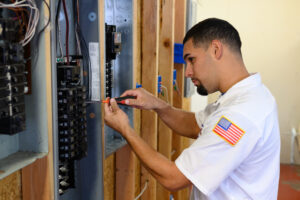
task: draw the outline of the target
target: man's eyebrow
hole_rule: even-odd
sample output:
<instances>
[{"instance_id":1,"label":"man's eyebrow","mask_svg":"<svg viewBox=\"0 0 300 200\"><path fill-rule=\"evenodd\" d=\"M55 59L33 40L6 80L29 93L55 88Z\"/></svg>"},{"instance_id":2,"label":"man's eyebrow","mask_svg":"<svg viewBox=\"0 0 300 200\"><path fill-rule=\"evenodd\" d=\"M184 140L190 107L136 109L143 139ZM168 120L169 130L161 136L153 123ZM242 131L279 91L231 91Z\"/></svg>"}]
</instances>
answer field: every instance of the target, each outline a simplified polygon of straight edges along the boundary
<instances>
[{"instance_id":1,"label":"man's eyebrow","mask_svg":"<svg viewBox=\"0 0 300 200\"><path fill-rule=\"evenodd\" d=\"M186 58L191 54L185 54L183 59L186 60Z\"/></svg>"}]
</instances>

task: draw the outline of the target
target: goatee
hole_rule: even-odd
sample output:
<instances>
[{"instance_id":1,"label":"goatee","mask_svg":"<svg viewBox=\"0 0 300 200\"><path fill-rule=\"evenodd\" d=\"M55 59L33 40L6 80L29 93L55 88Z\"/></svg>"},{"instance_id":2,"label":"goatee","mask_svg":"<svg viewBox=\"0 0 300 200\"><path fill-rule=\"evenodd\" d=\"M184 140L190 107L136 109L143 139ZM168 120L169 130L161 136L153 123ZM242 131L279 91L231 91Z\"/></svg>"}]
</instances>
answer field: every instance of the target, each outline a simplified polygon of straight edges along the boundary
<instances>
[{"instance_id":1,"label":"goatee","mask_svg":"<svg viewBox=\"0 0 300 200\"><path fill-rule=\"evenodd\" d=\"M197 93L203 96L207 96L208 94L207 90L201 85L199 86L197 86Z\"/></svg>"}]
</instances>

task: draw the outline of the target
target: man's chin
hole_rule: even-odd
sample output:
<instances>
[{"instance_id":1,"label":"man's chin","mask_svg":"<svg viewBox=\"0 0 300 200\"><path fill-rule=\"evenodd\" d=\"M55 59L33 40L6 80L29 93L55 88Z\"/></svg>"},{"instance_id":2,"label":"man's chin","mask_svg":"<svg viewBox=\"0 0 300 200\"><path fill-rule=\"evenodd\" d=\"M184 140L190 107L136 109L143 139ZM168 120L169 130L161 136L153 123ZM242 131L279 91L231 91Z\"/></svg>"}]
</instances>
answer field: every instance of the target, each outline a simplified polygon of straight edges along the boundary
<instances>
[{"instance_id":1,"label":"man's chin","mask_svg":"<svg viewBox=\"0 0 300 200\"><path fill-rule=\"evenodd\" d=\"M207 96L208 94L207 90L201 85L202 86L197 86L197 93L203 96Z\"/></svg>"}]
</instances>

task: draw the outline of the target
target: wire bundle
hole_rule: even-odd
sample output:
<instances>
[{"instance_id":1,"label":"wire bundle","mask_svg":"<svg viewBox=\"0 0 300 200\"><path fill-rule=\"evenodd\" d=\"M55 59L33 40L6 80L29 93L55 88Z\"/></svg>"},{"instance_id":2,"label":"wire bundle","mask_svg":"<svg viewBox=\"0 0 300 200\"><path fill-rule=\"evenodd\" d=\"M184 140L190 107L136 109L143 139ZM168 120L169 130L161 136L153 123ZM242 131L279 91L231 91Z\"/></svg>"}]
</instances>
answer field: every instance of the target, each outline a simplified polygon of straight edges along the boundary
<instances>
[{"instance_id":1,"label":"wire bundle","mask_svg":"<svg viewBox=\"0 0 300 200\"><path fill-rule=\"evenodd\" d=\"M91 97L91 63L89 53L89 51L86 40L84 38L79 22L79 1L77 0L73 0L72 5L73 5L73 9L75 28L75 34L77 53L78 55L82 55L83 60L82 61L84 73L88 72L87 73L87 76L84 76L86 80L86 85L88 89L88 99L92 98ZM58 47L60 51L60 57L63 59L65 56L67 60L69 56L68 47L69 49L67 40L69 40L69 18L66 7L65 2L66 4L65 0L59 0L57 6L57 10L55 19L56 23L57 30L56 35L58 39ZM65 37L66 47L66 54L64 57L64 51L63 53L61 37L60 35L61 31L59 20L59 14L61 10L61 5L63 5L63 11L65 16L66 24L66 33Z\"/></svg>"},{"instance_id":2,"label":"wire bundle","mask_svg":"<svg viewBox=\"0 0 300 200\"><path fill-rule=\"evenodd\" d=\"M23 40L20 41L20 43L23 46L27 45L31 40L34 37L36 29L39 19L39 11L36 4L35 0L23 0L19 1L17 0L13 3L4 3L0 2L0 8L29 8L30 11L28 24L27 26L25 35Z\"/></svg>"}]
</instances>

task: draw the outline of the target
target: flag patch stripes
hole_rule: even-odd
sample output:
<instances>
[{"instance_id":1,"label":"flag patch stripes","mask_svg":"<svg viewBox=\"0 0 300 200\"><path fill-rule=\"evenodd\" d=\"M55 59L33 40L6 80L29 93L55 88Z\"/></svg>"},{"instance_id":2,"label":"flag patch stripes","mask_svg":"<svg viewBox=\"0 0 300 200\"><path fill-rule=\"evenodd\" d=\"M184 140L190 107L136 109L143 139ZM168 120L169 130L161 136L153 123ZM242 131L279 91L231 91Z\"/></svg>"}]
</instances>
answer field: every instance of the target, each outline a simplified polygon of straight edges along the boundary
<instances>
[{"instance_id":1,"label":"flag patch stripes","mask_svg":"<svg viewBox=\"0 0 300 200\"><path fill-rule=\"evenodd\" d=\"M232 122L223 116L222 116L214 128L213 131L214 132L221 137L230 144L234 146L241 138L244 135L245 131L240 128Z\"/></svg>"}]
</instances>

